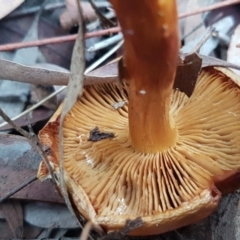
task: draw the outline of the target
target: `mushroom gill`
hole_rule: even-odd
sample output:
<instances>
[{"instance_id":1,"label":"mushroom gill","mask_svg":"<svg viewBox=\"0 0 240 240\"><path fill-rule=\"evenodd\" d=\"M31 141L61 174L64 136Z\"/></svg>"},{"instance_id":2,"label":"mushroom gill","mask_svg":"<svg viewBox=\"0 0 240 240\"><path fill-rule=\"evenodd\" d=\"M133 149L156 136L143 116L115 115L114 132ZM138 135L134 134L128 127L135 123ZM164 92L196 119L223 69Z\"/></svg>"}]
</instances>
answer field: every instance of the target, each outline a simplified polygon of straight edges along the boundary
<instances>
[{"instance_id":1,"label":"mushroom gill","mask_svg":"<svg viewBox=\"0 0 240 240\"><path fill-rule=\"evenodd\" d=\"M79 211L88 219L103 226L108 230L115 230L124 226L126 219L133 219L141 216L146 225L131 233L143 235L165 232L197 221L209 215L217 206L221 195L215 185L223 192L228 192L223 183L230 179L230 183L234 183L240 168L240 140L240 89L227 75L218 70L211 68L207 68L202 70L193 93L190 98L178 90L172 90L170 113L175 123L177 131L177 139L175 145L157 153L141 153L133 148L129 137L128 118L128 86L124 86L121 92L116 84L105 84L85 87L83 94L66 118L64 124L64 158L65 180L74 202ZM41 131L39 136L42 143L49 146L53 152L49 158L54 165L56 174L59 174L58 137L57 133L60 110L52 117L52 119ZM114 133L114 138L97 141L89 141L89 133L97 126L101 132ZM46 168L42 162L38 175L41 180L47 176ZM127 101L125 105L117 109L113 107L115 102Z\"/></svg>"},{"instance_id":2,"label":"mushroom gill","mask_svg":"<svg viewBox=\"0 0 240 240\"><path fill-rule=\"evenodd\" d=\"M85 87L83 95L76 103L64 120L64 158L65 180L69 194L77 210L89 220L104 227L107 231L116 230L124 227L126 220L141 217L144 223L142 227L131 232L134 235L145 235L161 233L195 222L209 215L217 207L221 194L235 189L240 186L239 176L240 160L239 136L240 132L240 101L239 86L232 81L229 73L209 68L202 70L191 98L177 90L172 90L176 71L179 46L176 0L128 0L111 0L121 26L124 37L124 55L122 69L122 76L126 82L121 91L117 84L106 84ZM54 167L55 174L59 175L58 132L60 108L39 135L42 143L50 147L52 151L48 158ZM47 169L41 164L38 175L40 179L47 177ZM116 109L117 103L124 101L128 103ZM95 133L101 136L98 141L91 136Z\"/></svg>"}]
</instances>

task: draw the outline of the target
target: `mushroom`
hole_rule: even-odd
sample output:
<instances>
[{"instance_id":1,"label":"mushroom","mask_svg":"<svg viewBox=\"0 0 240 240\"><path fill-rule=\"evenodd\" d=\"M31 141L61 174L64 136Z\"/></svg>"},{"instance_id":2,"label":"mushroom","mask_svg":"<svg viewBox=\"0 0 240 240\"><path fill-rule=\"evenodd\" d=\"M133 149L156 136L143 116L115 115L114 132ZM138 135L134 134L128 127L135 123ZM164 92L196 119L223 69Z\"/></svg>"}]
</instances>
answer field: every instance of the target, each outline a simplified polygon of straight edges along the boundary
<instances>
[{"instance_id":1,"label":"mushroom","mask_svg":"<svg viewBox=\"0 0 240 240\"><path fill-rule=\"evenodd\" d=\"M142 218L144 225L130 232L131 235L151 235L166 232L193 223L210 215L217 207L222 194L237 189L240 185L239 177L240 161L240 89L238 84L240 80L234 73L227 69L207 68L202 69L193 93L189 98L185 93L173 88L174 79L177 66L178 48L178 29L176 5L175 1L147 0L111 0L122 28L125 40L125 50L123 68L123 86L113 83L86 86L82 95L64 120L64 179L70 196L77 210L87 219L109 231L118 230L123 227L128 219ZM39 134L40 141L52 150L48 157L54 168L55 174L59 176L58 131L61 106ZM38 173L39 180L47 178L50 174L42 161Z\"/></svg>"}]
</instances>

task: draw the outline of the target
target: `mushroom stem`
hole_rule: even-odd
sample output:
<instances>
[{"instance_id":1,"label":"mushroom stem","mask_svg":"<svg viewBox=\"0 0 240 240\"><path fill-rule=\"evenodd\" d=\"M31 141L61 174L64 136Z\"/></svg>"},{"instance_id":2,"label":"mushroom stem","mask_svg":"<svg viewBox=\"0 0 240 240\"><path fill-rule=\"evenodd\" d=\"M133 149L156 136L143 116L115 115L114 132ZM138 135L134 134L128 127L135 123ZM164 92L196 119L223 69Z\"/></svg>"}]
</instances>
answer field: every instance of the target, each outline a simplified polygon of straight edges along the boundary
<instances>
[{"instance_id":1,"label":"mushroom stem","mask_svg":"<svg viewBox=\"0 0 240 240\"><path fill-rule=\"evenodd\" d=\"M124 65L123 78L129 82L129 131L133 147L137 150L143 152L153 153L161 151L175 144L177 136L177 132L173 120L169 114L172 89L177 65L177 60L179 48L178 29L177 12L175 0L111 0L124 34L125 44Z\"/></svg>"}]
</instances>

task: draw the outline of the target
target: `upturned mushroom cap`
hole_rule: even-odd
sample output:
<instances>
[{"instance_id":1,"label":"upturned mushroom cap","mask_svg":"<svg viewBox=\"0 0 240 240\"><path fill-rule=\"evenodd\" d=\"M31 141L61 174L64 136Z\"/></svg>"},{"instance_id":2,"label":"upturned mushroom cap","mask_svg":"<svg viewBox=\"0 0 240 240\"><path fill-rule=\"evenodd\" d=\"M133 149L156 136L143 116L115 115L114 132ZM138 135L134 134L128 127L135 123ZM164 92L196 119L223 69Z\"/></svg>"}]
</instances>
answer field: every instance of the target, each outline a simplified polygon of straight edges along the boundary
<instances>
[{"instance_id":1,"label":"upturned mushroom cap","mask_svg":"<svg viewBox=\"0 0 240 240\"><path fill-rule=\"evenodd\" d=\"M99 224L107 230L117 230L125 226L126 219L142 218L144 226L131 232L134 235L147 235L161 233L193 223L211 214L217 206L221 195L220 191L224 193L231 191L240 187L239 175L240 163L240 97L239 78L229 70L207 68L202 70L193 93L190 98L178 90L172 90L170 114L175 122L177 133L177 139L175 145L157 153L142 153L137 151L132 147L128 128L128 87L124 86L122 91L114 84L105 84L85 87L83 94L66 118L64 124L64 157L65 181L70 195L77 210L85 217L95 223ZM55 174L59 175L58 130L61 107L39 133L39 137L42 143L52 149L48 159L54 167ZM90 132L97 126L102 133L113 133L114 137L93 141L89 140ZM42 180L50 176L43 161L39 167L38 177ZM125 105L116 109L113 104L126 101Z\"/></svg>"}]
</instances>

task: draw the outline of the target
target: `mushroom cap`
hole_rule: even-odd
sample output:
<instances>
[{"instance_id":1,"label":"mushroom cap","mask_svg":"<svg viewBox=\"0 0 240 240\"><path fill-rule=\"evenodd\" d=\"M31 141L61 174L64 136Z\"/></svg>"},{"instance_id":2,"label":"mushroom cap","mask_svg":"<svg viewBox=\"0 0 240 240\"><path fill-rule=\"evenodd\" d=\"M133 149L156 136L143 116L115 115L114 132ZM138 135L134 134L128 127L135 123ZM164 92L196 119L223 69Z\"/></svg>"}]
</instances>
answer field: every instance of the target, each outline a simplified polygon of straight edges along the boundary
<instances>
[{"instance_id":1,"label":"mushroom cap","mask_svg":"<svg viewBox=\"0 0 240 240\"><path fill-rule=\"evenodd\" d=\"M150 235L166 232L193 223L210 215L217 206L222 193L226 193L240 187L239 175L240 163L240 90L238 84L239 78L229 70L204 68L199 76L192 96L189 99L185 93L173 89L170 113L174 119L178 134L175 146L155 154L137 152L132 148L128 128L128 89L125 85L122 90L115 84L104 84L85 87L82 97L76 103L65 119L63 128L64 134L64 157L65 181L72 200L76 208L85 218L104 227L107 231L118 230L125 226L126 220L141 217L145 225L132 231L130 235ZM54 168L55 173L59 175L58 129L61 106L39 134L40 141L52 150L48 157ZM114 137L93 141L89 140L90 132L97 126L102 133L113 133ZM43 161L39 168L38 177L42 180L50 175ZM115 104L123 101L127 103L114 108Z\"/></svg>"}]
</instances>

